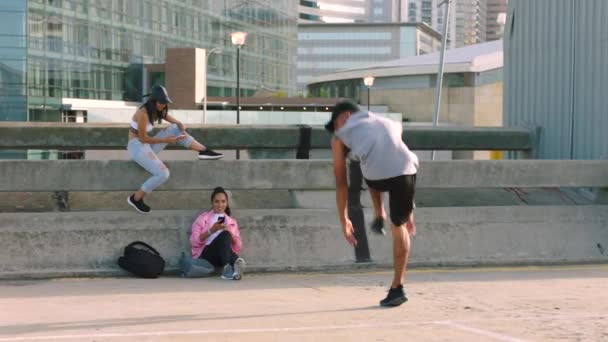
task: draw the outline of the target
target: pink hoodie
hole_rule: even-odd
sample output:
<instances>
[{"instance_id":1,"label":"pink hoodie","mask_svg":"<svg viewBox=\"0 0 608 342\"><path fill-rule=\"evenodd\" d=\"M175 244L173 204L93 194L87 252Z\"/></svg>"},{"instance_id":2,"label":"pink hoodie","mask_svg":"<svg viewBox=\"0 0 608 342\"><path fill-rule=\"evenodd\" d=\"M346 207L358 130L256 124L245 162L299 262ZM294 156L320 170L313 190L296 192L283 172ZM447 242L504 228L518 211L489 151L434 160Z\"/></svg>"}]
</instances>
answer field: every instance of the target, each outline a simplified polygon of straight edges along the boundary
<instances>
[{"instance_id":1,"label":"pink hoodie","mask_svg":"<svg viewBox=\"0 0 608 342\"><path fill-rule=\"evenodd\" d=\"M190 238L192 257L195 258L199 258L206 245L206 239L202 241L200 239L201 234L208 231L215 222L211 222L214 216L213 210L210 210L199 215L192 225ZM234 241L232 245L232 251L237 254L241 251L242 243L240 233L237 221L226 214L225 215L225 230L231 233Z\"/></svg>"}]
</instances>

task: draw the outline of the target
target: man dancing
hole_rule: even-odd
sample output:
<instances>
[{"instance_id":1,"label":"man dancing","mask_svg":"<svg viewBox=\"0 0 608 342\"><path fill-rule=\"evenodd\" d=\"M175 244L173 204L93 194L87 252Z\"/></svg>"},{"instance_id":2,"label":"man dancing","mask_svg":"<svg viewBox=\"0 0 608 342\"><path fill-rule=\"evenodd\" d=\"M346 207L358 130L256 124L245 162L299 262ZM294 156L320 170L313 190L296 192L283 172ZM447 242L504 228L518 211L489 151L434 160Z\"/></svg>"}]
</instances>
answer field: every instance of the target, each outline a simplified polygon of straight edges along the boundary
<instances>
[{"instance_id":1,"label":"man dancing","mask_svg":"<svg viewBox=\"0 0 608 342\"><path fill-rule=\"evenodd\" d=\"M330 120L324 127L333 135L331 143L334 171L336 182L336 195L337 209L345 238L351 245L357 245L352 224L348 216L347 205L348 192L346 170L346 157L360 162L362 174L368 186L374 208L375 218L371 226L372 231L379 234L385 234L384 223L386 216L383 203L383 192L388 192L391 226L393 242L394 276L388 295L380 302L380 306L398 306L407 301L403 286L411 243L410 236L414 236L416 232L413 213L416 175L418 167L418 159L402 140L402 124L369 112L361 111L357 105L350 101L343 101L336 104Z\"/></svg>"}]
</instances>

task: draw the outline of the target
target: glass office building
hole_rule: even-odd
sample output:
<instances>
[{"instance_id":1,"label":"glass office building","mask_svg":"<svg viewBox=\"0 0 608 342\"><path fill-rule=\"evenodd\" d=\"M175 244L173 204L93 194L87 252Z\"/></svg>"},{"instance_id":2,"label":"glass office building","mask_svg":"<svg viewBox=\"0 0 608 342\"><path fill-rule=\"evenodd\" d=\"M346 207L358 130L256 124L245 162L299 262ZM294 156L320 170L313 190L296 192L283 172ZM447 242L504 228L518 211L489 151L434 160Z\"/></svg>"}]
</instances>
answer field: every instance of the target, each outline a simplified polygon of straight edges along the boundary
<instances>
[{"instance_id":1,"label":"glass office building","mask_svg":"<svg viewBox=\"0 0 608 342\"><path fill-rule=\"evenodd\" d=\"M306 93L306 87L311 79L320 75L329 74L341 70L364 67L385 61L393 60L430 53L437 50L440 45L440 34L425 24L417 23L361 23L347 24L320 23L316 24L299 24L298 31L298 60L297 64L298 78L297 83L298 89L302 94Z\"/></svg>"},{"instance_id":2,"label":"glass office building","mask_svg":"<svg viewBox=\"0 0 608 342\"><path fill-rule=\"evenodd\" d=\"M223 52L211 54L208 63L208 96L234 96L236 86L236 48L231 44L230 33L234 31L249 32L245 46L241 50L241 69L240 76L242 95L247 96L259 89L271 89L292 94L295 90L295 61L296 57L298 4L291 0L257 1L251 0L0 0L0 120L21 121L61 121L61 98L138 101L152 83L163 83L164 77L162 72L146 74L146 65L157 65L165 62L165 48L192 47L209 49L223 47Z\"/></svg>"}]
</instances>

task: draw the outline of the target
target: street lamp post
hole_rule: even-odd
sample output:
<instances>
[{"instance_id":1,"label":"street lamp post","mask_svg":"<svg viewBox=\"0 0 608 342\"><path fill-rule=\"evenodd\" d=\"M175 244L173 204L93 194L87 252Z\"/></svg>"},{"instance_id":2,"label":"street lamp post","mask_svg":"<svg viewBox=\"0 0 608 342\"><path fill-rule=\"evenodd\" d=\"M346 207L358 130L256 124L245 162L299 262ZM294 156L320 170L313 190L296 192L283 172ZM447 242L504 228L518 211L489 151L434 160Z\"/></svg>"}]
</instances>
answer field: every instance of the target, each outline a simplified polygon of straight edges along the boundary
<instances>
[{"instance_id":1,"label":"street lamp post","mask_svg":"<svg viewBox=\"0 0 608 342\"><path fill-rule=\"evenodd\" d=\"M375 78L371 76L368 76L364 78L364 84L367 88L367 106L368 112L370 109L370 89L373 85Z\"/></svg>"},{"instance_id":2,"label":"street lamp post","mask_svg":"<svg viewBox=\"0 0 608 342\"><path fill-rule=\"evenodd\" d=\"M207 123L206 122L207 106L207 102L208 92L207 94L208 86L208 69L207 67L209 58L212 53L220 53L224 50L220 47L215 47L208 51L206 55L205 62L205 95L203 99L203 124Z\"/></svg>"},{"instance_id":3,"label":"street lamp post","mask_svg":"<svg viewBox=\"0 0 608 342\"><path fill-rule=\"evenodd\" d=\"M244 44L247 36L247 32L231 32L231 38L232 44L236 46L237 48L236 66L237 84L236 97L237 103L236 120L237 126L240 122L240 49ZM237 148L236 153L236 159L240 159L240 152Z\"/></svg>"},{"instance_id":4,"label":"street lamp post","mask_svg":"<svg viewBox=\"0 0 608 342\"><path fill-rule=\"evenodd\" d=\"M247 32L232 32L231 35L232 44L237 47L236 70L237 80L236 78L237 84L236 98L237 100L237 124L241 123L240 122L240 49L244 44L247 36Z\"/></svg>"},{"instance_id":5,"label":"street lamp post","mask_svg":"<svg viewBox=\"0 0 608 342\"><path fill-rule=\"evenodd\" d=\"M433 125L435 128L438 124L441 96L441 92L443 76L444 62L444 57L446 48L449 20L451 1L453 0L444 0L437 6L439 7L447 4L444 14L444 24L442 36L442 44L440 54L439 68L438 72L436 88L435 101L435 105L433 119ZM435 150L431 150L431 160L435 160Z\"/></svg>"}]
</instances>

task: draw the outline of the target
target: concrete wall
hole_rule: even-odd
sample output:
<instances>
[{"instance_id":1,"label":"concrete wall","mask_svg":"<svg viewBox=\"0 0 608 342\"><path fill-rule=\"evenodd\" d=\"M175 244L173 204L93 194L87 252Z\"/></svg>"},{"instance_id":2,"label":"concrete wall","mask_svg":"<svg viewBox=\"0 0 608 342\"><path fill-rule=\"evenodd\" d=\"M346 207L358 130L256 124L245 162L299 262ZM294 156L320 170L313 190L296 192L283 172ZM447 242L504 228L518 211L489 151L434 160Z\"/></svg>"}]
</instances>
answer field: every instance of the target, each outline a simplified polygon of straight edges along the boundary
<instances>
[{"instance_id":1,"label":"concrete wall","mask_svg":"<svg viewBox=\"0 0 608 342\"><path fill-rule=\"evenodd\" d=\"M414 239L410 266L439 266L576 263L583 262L608 262L608 206L574 206L536 207L418 208L416 212L418 234ZM55 276L126 274L118 268L116 261L125 245L135 240L142 240L156 247L167 262L167 273L176 272L179 253L188 250L189 228L198 212L166 210L143 215L128 211L65 213L0 213L0 278L48 277ZM293 270L321 270L355 267L354 250L344 241L335 211L324 209L311 210L265 209L261 210L240 210L234 214L240 223L244 245L241 255L247 260L250 270L260 271ZM390 236L368 236L374 265L389 266L392 261ZM371 217L371 211L366 211L366 217Z\"/></svg>"},{"instance_id":2,"label":"concrete wall","mask_svg":"<svg viewBox=\"0 0 608 342\"><path fill-rule=\"evenodd\" d=\"M503 83L495 83L476 87L475 95L475 115L473 125L475 126L492 127L503 127Z\"/></svg>"},{"instance_id":3,"label":"concrete wall","mask_svg":"<svg viewBox=\"0 0 608 342\"><path fill-rule=\"evenodd\" d=\"M158 206L151 214L141 215L129 209L125 203L127 191L145 177L145 173L132 163L119 161L0 161L0 191L102 191L113 190L115 193L97 193L97 203L115 202L117 193L122 206L96 207L90 205L89 193L70 193L77 201L88 202L89 206L75 207L80 212L0 213L0 278L40 277L82 275L125 274L115 265L124 245L135 240L143 240L158 248L168 263L168 271L175 271L179 254L188 250L188 230L198 210L180 210L179 196L191 199L190 208L208 208L210 189L221 183L232 189L235 216L241 224L245 248L242 253L254 270L321 270L356 267L353 249L344 241L329 191L334 187L330 161L287 161L219 161L211 168L200 162L169 162L173 177L158 192L173 190L161 196L153 195L150 199L172 202L170 206ZM415 239L411 263L420 266L495 265L552 263L608 262L608 206L600 204L547 206L505 205L493 208L489 201L474 207L466 207L463 200L460 207L420 207L415 211L419 234ZM422 162L418 186L422 189L505 187L581 186L606 187L608 163L604 161L524 161L478 161ZM368 236L373 265L389 265L392 257L390 237ZM255 209L240 209L253 203L260 205ZM366 209L366 223L372 216L371 210ZM269 192L284 189L281 196ZM63 177L70 172L81 177ZM310 193L293 189L318 190Z\"/></svg>"},{"instance_id":4,"label":"concrete wall","mask_svg":"<svg viewBox=\"0 0 608 342\"><path fill-rule=\"evenodd\" d=\"M503 83L496 83L494 84L484 85L476 88L475 97L475 109L474 126L493 127L501 127L503 124ZM473 159L482 160L492 159L489 151L475 151Z\"/></svg>"},{"instance_id":5,"label":"concrete wall","mask_svg":"<svg viewBox=\"0 0 608 342\"><path fill-rule=\"evenodd\" d=\"M442 98L439 118L439 122L475 126L502 126L502 93L503 87L502 82L474 87L464 87L444 88L442 92ZM415 122L432 122L434 109L435 89L430 88L416 89L374 89L370 94L372 104L386 104L392 112L403 113L403 118Z\"/></svg>"},{"instance_id":6,"label":"concrete wall","mask_svg":"<svg viewBox=\"0 0 608 342\"><path fill-rule=\"evenodd\" d=\"M439 123L469 126L500 127L503 121L502 103L503 99L503 83L495 83L473 87L456 87L443 89L439 117ZM403 118L415 122L433 122L435 94L436 90L432 88L420 88L416 89L374 89L370 94L372 104L387 104L390 111L403 113ZM491 159L488 151L461 151L454 153L454 159Z\"/></svg>"},{"instance_id":7,"label":"concrete wall","mask_svg":"<svg viewBox=\"0 0 608 342\"><path fill-rule=\"evenodd\" d=\"M608 161L553 161L549 160L485 161L461 160L457 161L424 161L420 163L417 187L424 188L484 188L527 187L607 187ZM215 161L213 167L202 161L177 161L165 162L172 175L157 191L177 191L210 190L221 184L232 190L335 190L332 161L314 160L249 160L245 161ZM63 160L57 161L14 161L2 160L0 164L0 192L61 191L131 191L149 178L149 174L135 163L124 161Z\"/></svg>"},{"instance_id":8,"label":"concrete wall","mask_svg":"<svg viewBox=\"0 0 608 342\"><path fill-rule=\"evenodd\" d=\"M608 206L502 206L496 207L424 208L416 209L417 226L419 235L414 239L411 259L412 265L440 266L473 265L495 265L518 264L522 265L594 262L608 262ZM391 263L392 257L389 239L382 239L372 236L369 241L372 258L377 262Z\"/></svg>"},{"instance_id":9,"label":"concrete wall","mask_svg":"<svg viewBox=\"0 0 608 342\"><path fill-rule=\"evenodd\" d=\"M25 123L0 123L0 149L53 149L68 150L72 149L83 150L98 149L111 150L115 149L124 150L128 142L124 124L73 124L29 122ZM534 148L532 131L528 128L450 127L430 127L423 125L404 125L403 137L407 137L408 147L418 150L472 150L487 149L529 151ZM188 124L187 131L195 138L203 142L211 141L215 149L294 149L301 145L303 127L294 125L204 125ZM310 131L310 149L329 149L331 136L320 126L311 126Z\"/></svg>"},{"instance_id":10,"label":"concrete wall","mask_svg":"<svg viewBox=\"0 0 608 342\"><path fill-rule=\"evenodd\" d=\"M432 118L434 105L434 99L435 93L434 89L427 88L421 89L373 89L370 94L370 100L371 104L383 104L388 106L389 111L402 113L404 119L415 122L432 122ZM447 97L442 97L440 117L445 118L449 109Z\"/></svg>"}]
</instances>

